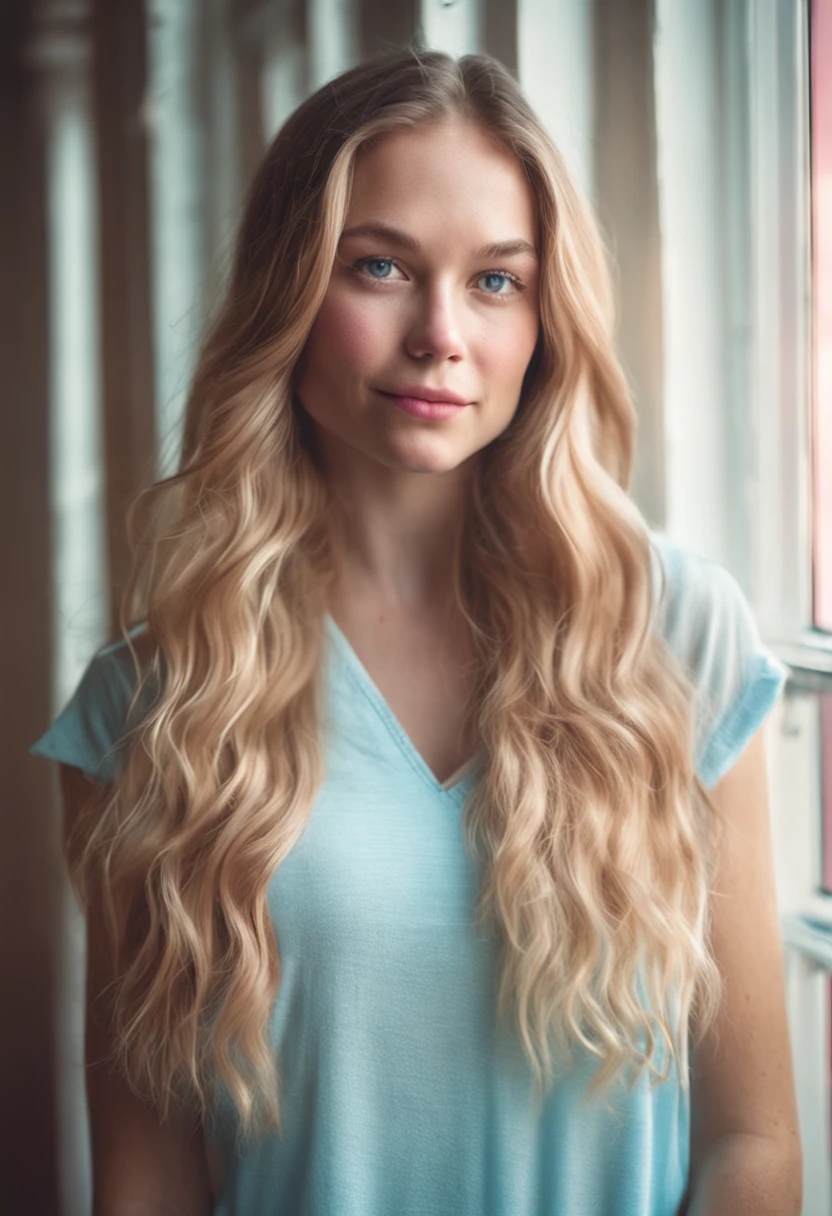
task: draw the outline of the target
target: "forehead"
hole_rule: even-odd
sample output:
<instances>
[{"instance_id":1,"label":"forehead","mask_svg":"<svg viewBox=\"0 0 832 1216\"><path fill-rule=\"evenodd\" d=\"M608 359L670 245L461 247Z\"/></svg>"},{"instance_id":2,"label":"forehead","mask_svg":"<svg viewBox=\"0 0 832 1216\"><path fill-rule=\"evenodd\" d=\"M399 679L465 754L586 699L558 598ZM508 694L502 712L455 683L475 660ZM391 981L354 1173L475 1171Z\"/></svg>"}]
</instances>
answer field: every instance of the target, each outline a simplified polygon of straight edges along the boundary
<instances>
[{"instance_id":1,"label":"forehead","mask_svg":"<svg viewBox=\"0 0 832 1216\"><path fill-rule=\"evenodd\" d=\"M358 153L345 228L371 218L411 228L429 227L437 221L457 227L475 224L478 238L486 228L491 238L497 229L500 237L509 236L534 240L536 221L534 196L522 166L513 153L487 134L479 124L457 115L440 121L382 135Z\"/></svg>"}]
</instances>

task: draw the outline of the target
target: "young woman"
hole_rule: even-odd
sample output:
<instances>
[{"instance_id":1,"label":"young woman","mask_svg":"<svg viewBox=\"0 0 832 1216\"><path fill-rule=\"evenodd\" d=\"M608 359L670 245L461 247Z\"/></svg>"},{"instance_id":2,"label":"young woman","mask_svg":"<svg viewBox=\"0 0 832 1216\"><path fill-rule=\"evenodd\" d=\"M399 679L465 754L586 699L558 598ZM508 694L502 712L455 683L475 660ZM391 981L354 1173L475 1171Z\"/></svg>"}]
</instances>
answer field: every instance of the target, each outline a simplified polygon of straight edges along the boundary
<instances>
[{"instance_id":1,"label":"young woman","mask_svg":"<svg viewBox=\"0 0 832 1216\"><path fill-rule=\"evenodd\" d=\"M406 51L349 70L307 99L273 140L248 197L226 300L205 342L189 396L180 470L139 497L133 576L122 609L123 637L97 653L67 708L33 750L62 761L70 870L88 921L88 1079L97 1213L235 1213L256 1216L731 1216L800 1213L801 1157L786 1016L761 728L787 673L766 649L735 579L650 529L628 495L636 418L613 348L610 279L596 225L546 134L506 70L487 58Z\"/></svg>"}]
</instances>

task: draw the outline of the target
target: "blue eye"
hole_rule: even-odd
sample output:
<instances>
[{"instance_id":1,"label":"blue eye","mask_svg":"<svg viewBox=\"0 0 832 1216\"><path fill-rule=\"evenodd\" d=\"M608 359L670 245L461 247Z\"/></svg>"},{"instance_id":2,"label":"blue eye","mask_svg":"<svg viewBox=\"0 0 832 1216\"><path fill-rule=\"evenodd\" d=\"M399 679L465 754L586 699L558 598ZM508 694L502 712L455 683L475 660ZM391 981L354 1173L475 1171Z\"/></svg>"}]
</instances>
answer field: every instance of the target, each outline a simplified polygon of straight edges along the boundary
<instances>
[{"instance_id":1,"label":"blue eye","mask_svg":"<svg viewBox=\"0 0 832 1216\"><path fill-rule=\"evenodd\" d=\"M517 294L525 290L524 284L514 275L509 272L491 271L480 274L476 280L477 284L484 284L480 289L483 293L494 296L507 297ZM399 270L393 257L367 257L359 260L352 268L354 273L371 278L376 281L400 281L392 279L393 273Z\"/></svg>"},{"instance_id":2,"label":"blue eye","mask_svg":"<svg viewBox=\"0 0 832 1216\"><path fill-rule=\"evenodd\" d=\"M513 282L508 276L499 272L489 272L479 277L482 281L484 280L489 282L489 286L485 288L488 294L505 294L500 291L500 287L505 283ZM497 290L492 290L495 286Z\"/></svg>"},{"instance_id":3,"label":"blue eye","mask_svg":"<svg viewBox=\"0 0 832 1216\"><path fill-rule=\"evenodd\" d=\"M392 259L373 258L368 260L363 263L363 267L371 273L371 277L378 278L382 278L389 277L389 273L392 267ZM386 273L380 274L375 274L372 268L382 267Z\"/></svg>"}]
</instances>

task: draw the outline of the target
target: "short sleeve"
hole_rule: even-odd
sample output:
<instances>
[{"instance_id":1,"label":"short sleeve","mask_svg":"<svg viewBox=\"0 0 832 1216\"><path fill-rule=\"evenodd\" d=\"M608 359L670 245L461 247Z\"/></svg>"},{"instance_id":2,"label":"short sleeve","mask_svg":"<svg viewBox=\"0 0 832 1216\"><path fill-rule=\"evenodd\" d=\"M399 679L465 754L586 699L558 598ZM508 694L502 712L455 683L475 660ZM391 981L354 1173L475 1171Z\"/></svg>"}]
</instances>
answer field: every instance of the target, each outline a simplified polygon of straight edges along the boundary
<instances>
[{"instance_id":1,"label":"short sleeve","mask_svg":"<svg viewBox=\"0 0 832 1216\"><path fill-rule=\"evenodd\" d=\"M665 595L657 602L656 623L672 652L681 660L693 678L696 690L694 757L696 772L707 789L713 788L735 763L776 702L788 676L788 668L763 644L755 617L735 577L721 565L687 551L661 533L651 533L654 549L665 571Z\"/></svg>"},{"instance_id":2,"label":"short sleeve","mask_svg":"<svg viewBox=\"0 0 832 1216\"><path fill-rule=\"evenodd\" d=\"M92 658L67 704L48 729L28 750L30 754L43 756L78 768L98 780L106 783L114 779L120 768L126 731L141 715L141 704L137 705L129 724L127 711L135 686L135 673L130 652L124 642L117 642L101 650Z\"/></svg>"}]
</instances>

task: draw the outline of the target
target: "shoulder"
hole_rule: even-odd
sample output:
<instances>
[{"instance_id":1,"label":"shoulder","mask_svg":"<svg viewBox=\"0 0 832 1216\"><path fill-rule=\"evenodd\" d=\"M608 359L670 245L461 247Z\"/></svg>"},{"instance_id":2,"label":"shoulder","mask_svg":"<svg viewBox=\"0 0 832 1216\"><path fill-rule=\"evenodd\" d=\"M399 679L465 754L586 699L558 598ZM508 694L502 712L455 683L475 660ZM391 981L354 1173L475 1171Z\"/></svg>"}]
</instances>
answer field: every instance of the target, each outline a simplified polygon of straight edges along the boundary
<instances>
[{"instance_id":1,"label":"shoulder","mask_svg":"<svg viewBox=\"0 0 832 1216\"><path fill-rule=\"evenodd\" d=\"M649 534L653 559L654 598L656 622L666 631L673 632L707 622L714 612L738 607L745 599L736 579L725 567L686 548L662 532L651 530Z\"/></svg>"},{"instance_id":2,"label":"shoulder","mask_svg":"<svg viewBox=\"0 0 832 1216\"><path fill-rule=\"evenodd\" d=\"M120 637L113 641L99 648L93 658L105 662L112 662L132 664L130 648L124 637ZM142 666L152 657L152 645L146 622L141 622L127 631L132 647L136 652Z\"/></svg>"},{"instance_id":3,"label":"shoulder","mask_svg":"<svg viewBox=\"0 0 832 1216\"><path fill-rule=\"evenodd\" d=\"M650 536L653 555L654 623L674 653L694 670L699 670L718 659L724 665L740 662L753 655L767 653L762 641L754 613L736 577L724 566L683 547L663 533L651 532Z\"/></svg>"},{"instance_id":4,"label":"shoulder","mask_svg":"<svg viewBox=\"0 0 832 1216\"><path fill-rule=\"evenodd\" d=\"M138 661L138 673L131 649L123 637L99 648L90 659L78 685L73 699L79 702L81 708L101 715L113 728L125 726L129 704L136 690L140 677L147 669L150 657L148 636L144 627L140 626L130 631L131 644Z\"/></svg>"},{"instance_id":5,"label":"shoulder","mask_svg":"<svg viewBox=\"0 0 832 1216\"><path fill-rule=\"evenodd\" d=\"M725 773L772 707L788 675L788 668L772 653L762 640L754 612L735 576L722 565L686 549L662 532L650 531L654 582L654 626L691 678L695 696L695 738L698 773L709 788Z\"/></svg>"},{"instance_id":6,"label":"shoulder","mask_svg":"<svg viewBox=\"0 0 832 1216\"><path fill-rule=\"evenodd\" d=\"M29 752L72 766L101 781L111 781L119 769L122 747L129 730L138 723L153 699L154 689L150 682L145 682L140 696L133 698L137 688L137 668L126 640L122 638L98 649L88 663L71 697L45 734L29 748ZM148 640L144 624L130 630L130 641L136 651L141 673L150 657Z\"/></svg>"},{"instance_id":7,"label":"shoulder","mask_svg":"<svg viewBox=\"0 0 832 1216\"><path fill-rule=\"evenodd\" d=\"M146 671L152 659L152 646L145 622L129 630L130 644L122 637L99 648L93 655L86 668L83 679L121 693L127 691L132 694L137 684L137 672L134 652L138 662L139 674Z\"/></svg>"}]
</instances>

